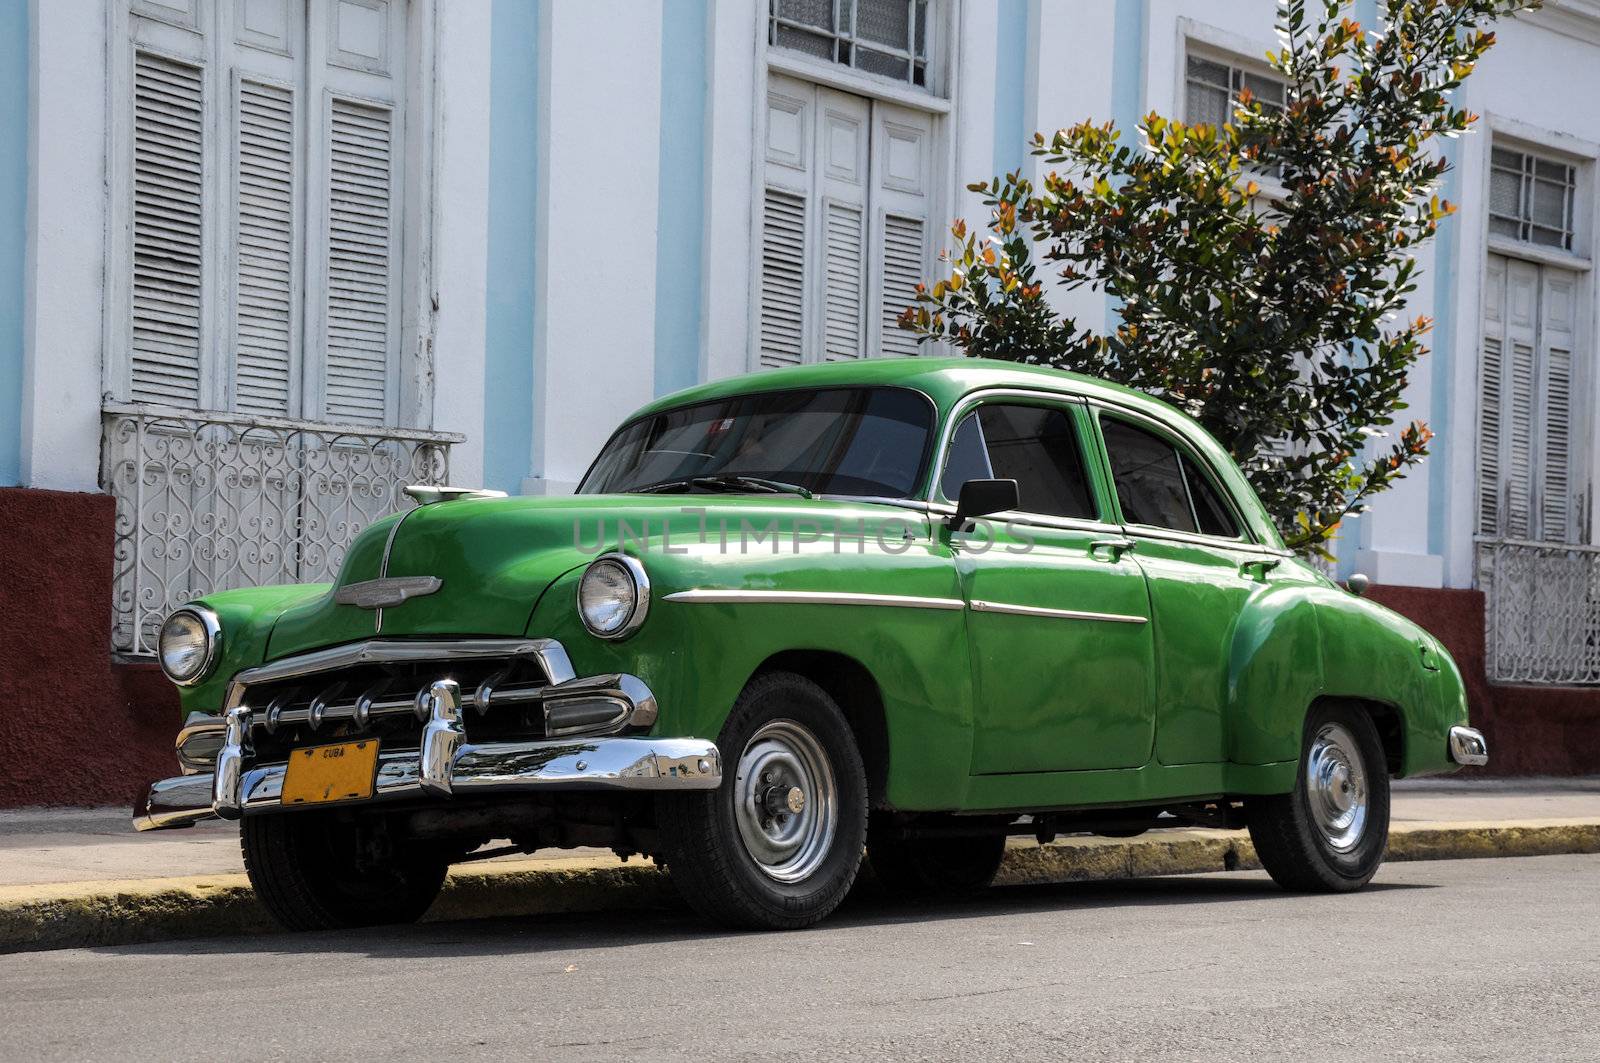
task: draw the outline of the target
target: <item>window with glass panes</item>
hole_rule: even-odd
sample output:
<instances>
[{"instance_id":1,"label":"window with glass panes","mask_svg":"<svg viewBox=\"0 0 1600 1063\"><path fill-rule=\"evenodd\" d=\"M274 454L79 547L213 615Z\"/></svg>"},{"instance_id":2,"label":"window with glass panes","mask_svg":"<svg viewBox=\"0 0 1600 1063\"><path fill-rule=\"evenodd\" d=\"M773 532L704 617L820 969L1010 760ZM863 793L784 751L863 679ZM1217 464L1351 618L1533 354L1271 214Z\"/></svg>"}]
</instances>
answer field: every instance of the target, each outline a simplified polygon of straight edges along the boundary
<instances>
[{"instance_id":1,"label":"window with glass panes","mask_svg":"<svg viewBox=\"0 0 1600 1063\"><path fill-rule=\"evenodd\" d=\"M1568 250L1573 249L1576 170L1571 165L1525 152L1496 147L1491 154L1489 225L1491 233L1534 244Z\"/></svg>"},{"instance_id":2,"label":"window with glass panes","mask_svg":"<svg viewBox=\"0 0 1600 1063\"><path fill-rule=\"evenodd\" d=\"M1192 125L1209 124L1218 126L1231 123L1244 90L1248 90L1254 98L1269 107L1280 110L1286 105L1286 84L1281 79L1224 62L1192 55L1187 58L1186 71L1185 120Z\"/></svg>"},{"instance_id":3,"label":"window with glass panes","mask_svg":"<svg viewBox=\"0 0 1600 1063\"><path fill-rule=\"evenodd\" d=\"M927 88L929 0L769 0L768 43L872 74L888 77Z\"/></svg>"}]
</instances>

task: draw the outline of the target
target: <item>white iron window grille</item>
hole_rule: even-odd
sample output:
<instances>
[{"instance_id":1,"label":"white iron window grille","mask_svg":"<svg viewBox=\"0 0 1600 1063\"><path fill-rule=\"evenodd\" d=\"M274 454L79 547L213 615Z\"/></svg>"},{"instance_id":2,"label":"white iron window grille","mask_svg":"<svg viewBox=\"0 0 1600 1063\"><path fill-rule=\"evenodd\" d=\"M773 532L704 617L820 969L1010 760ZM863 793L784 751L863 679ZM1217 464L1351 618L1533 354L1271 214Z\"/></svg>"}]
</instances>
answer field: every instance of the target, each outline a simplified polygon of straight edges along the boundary
<instances>
[{"instance_id":1,"label":"white iron window grille","mask_svg":"<svg viewBox=\"0 0 1600 1063\"><path fill-rule=\"evenodd\" d=\"M287 419L186 411L145 405L116 405L104 409L102 483L116 501L113 651L131 655L153 655L159 627L170 610L211 591L242 587L332 581L355 537L374 520L411 505L401 489L408 484L447 484L450 447L465 437L439 432L331 425Z\"/></svg>"},{"instance_id":2,"label":"white iron window grille","mask_svg":"<svg viewBox=\"0 0 1600 1063\"><path fill-rule=\"evenodd\" d=\"M866 72L927 88L929 0L769 0L768 43Z\"/></svg>"},{"instance_id":3,"label":"white iron window grille","mask_svg":"<svg viewBox=\"0 0 1600 1063\"><path fill-rule=\"evenodd\" d=\"M1573 250L1576 171L1574 166L1528 153L1496 147L1491 151L1489 226L1492 233L1524 242L1568 250Z\"/></svg>"},{"instance_id":4,"label":"white iron window grille","mask_svg":"<svg viewBox=\"0 0 1600 1063\"><path fill-rule=\"evenodd\" d=\"M1600 684L1600 548L1556 543L1499 541L1478 543L1478 586L1486 595L1487 671L1490 679L1501 682L1544 684Z\"/></svg>"}]
</instances>

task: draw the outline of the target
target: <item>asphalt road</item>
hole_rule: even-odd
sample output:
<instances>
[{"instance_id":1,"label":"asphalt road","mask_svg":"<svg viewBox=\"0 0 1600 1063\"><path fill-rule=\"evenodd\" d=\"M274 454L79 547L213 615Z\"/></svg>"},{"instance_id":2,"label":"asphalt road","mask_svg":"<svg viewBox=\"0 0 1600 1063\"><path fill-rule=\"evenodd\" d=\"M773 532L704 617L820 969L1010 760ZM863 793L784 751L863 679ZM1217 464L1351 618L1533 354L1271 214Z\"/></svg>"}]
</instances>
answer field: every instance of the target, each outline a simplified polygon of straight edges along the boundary
<instances>
[{"instance_id":1,"label":"asphalt road","mask_svg":"<svg viewBox=\"0 0 1600 1063\"><path fill-rule=\"evenodd\" d=\"M994 890L959 905L905 906L860 896L820 929L792 934L718 934L678 912L437 924L378 932L249 938L0 956L0 1060L467 1059L1088 1059L1600 1059L1600 855L1388 865L1368 891L1345 897L1290 897L1252 873Z\"/></svg>"}]
</instances>

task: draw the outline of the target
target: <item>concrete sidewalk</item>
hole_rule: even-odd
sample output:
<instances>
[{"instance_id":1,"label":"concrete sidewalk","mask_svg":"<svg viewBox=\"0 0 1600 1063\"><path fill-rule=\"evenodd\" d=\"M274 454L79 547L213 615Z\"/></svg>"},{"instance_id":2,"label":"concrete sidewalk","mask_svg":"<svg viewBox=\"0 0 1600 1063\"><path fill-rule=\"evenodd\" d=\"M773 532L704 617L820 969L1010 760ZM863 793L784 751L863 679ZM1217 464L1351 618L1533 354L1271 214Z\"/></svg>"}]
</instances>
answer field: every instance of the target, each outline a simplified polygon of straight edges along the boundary
<instances>
[{"instance_id":1,"label":"concrete sidewalk","mask_svg":"<svg viewBox=\"0 0 1600 1063\"><path fill-rule=\"evenodd\" d=\"M145 941L271 929L243 876L236 825L214 821L184 830L140 834L132 830L126 809L49 809L0 812L0 951ZM1600 778L1486 780L1449 779L1397 783L1393 794L1390 860L1600 852ZM457 868L429 919L607 909L674 902L668 883L649 861L635 858L625 864L606 850L567 850L477 862ZM1134 839L1067 837L1042 847L1027 839L1014 840L998 882L1009 883L1104 879L1242 869L1258 866L1246 833L1233 831L1156 830Z\"/></svg>"}]
</instances>

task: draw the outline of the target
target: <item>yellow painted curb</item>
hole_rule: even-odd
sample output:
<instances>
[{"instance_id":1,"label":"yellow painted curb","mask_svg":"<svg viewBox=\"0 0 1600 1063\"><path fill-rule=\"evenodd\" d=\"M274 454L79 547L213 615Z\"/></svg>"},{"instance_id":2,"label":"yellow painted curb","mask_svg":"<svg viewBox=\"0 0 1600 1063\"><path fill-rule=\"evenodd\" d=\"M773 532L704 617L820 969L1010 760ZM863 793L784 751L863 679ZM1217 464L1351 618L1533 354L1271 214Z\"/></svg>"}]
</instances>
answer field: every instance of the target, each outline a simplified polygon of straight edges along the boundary
<instances>
[{"instance_id":1,"label":"yellow painted curb","mask_svg":"<svg viewBox=\"0 0 1600 1063\"><path fill-rule=\"evenodd\" d=\"M269 932L274 928L241 873L190 877L0 887L0 952L128 944L184 938ZM426 918L431 921L600 911L677 905L668 877L648 861L636 858L626 863L613 859L519 860L467 865L453 871L443 893ZM1030 842L1012 843L996 882L999 886L1243 870L1260 867L1244 832L1191 830L1153 832L1133 839L1068 838L1040 846ZM1600 853L1600 823L1580 820L1534 820L1511 823L1400 823L1391 830L1388 859L1396 861Z\"/></svg>"}]
</instances>

